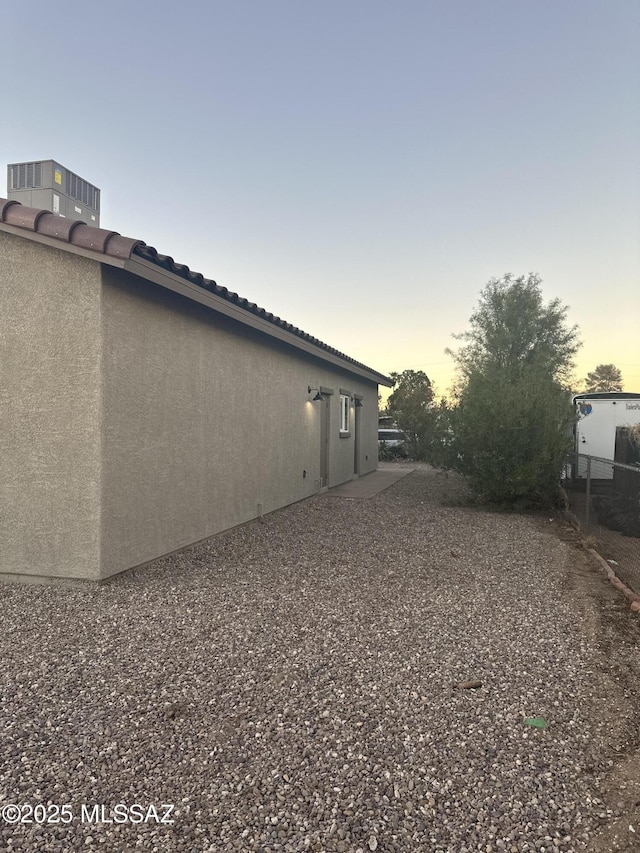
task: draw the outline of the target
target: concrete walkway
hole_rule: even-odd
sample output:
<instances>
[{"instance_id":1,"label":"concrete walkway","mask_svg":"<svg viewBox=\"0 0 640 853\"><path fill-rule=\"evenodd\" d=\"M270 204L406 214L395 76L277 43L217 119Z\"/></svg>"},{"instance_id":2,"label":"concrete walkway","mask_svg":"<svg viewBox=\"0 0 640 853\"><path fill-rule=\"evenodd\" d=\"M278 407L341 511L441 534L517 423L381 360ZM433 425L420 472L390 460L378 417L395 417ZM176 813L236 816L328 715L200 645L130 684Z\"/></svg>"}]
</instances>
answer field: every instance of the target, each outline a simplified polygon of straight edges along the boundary
<instances>
[{"instance_id":1,"label":"concrete walkway","mask_svg":"<svg viewBox=\"0 0 640 853\"><path fill-rule=\"evenodd\" d=\"M413 468L398 467L394 468L382 468L351 481L329 489L326 495L333 497L360 499L368 499L379 493L414 471Z\"/></svg>"}]
</instances>

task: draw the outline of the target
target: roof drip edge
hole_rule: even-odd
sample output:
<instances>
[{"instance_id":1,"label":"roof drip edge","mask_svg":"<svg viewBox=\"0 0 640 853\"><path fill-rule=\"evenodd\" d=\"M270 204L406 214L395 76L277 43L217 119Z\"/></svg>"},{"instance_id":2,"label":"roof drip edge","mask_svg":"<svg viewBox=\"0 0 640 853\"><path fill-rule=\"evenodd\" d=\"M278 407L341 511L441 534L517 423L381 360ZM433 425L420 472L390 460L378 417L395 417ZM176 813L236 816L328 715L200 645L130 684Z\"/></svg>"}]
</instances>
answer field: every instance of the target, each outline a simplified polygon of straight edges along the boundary
<instances>
[{"instance_id":1,"label":"roof drip edge","mask_svg":"<svg viewBox=\"0 0 640 853\"><path fill-rule=\"evenodd\" d=\"M218 297L236 305L244 312L278 328L343 362L346 369L352 368L370 374L372 381L392 387L393 383L389 378L359 362L235 293L198 273L191 270L187 265L175 262L171 256L161 254L153 247L138 239L125 237L116 232L94 227L82 221L57 217L46 209L30 208L14 200L0 198L0 223L26 232L24 236L38 234L60 243L62 248L68 251L73 247L93 253L99 257L115 258L126 261L136 257L160 268ZM57 220L64 224L59 226Z\"/></svg>"}]
</instances>

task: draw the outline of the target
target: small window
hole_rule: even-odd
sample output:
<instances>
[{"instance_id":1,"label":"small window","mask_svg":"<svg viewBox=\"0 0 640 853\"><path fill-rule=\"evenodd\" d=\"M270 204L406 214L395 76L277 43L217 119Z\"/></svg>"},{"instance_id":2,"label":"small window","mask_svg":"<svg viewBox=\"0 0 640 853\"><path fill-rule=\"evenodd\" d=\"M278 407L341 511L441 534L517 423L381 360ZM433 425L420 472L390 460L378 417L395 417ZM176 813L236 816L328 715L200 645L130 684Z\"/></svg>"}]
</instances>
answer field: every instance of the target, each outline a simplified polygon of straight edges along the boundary
<instances>
[{"instance_id":1,"label":"small window","mask_svg":"<svg viewBox=\"0 0 640 853\"><path fill-rule=\"evenodd\" d=\"M348 434L350 431L350 397L344 394L340 394L340 434Z\"/></svg>"}]
</instances>

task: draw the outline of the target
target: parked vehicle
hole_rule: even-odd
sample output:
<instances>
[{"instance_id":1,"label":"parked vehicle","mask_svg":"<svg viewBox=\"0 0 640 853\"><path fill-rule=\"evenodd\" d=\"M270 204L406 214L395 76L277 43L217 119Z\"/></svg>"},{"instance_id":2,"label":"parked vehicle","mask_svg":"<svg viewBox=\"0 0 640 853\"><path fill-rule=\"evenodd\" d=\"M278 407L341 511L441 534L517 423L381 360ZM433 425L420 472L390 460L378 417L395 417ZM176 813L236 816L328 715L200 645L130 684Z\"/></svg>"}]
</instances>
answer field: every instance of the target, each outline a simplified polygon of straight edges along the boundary
<instances>
[{"instance_id":1,"label":"parked vehicle","mask_svg":"<svg viewBox=\"0 0 640 853\"><path fill-rule=\"evenodd\" d=\"M408 453L405 435L401 430L390 428L380 428L378 432L379 454L406 458Z\"/></svg>"},{"instance_id":2,"label":"parked vehicle","mask_svg":"<svg viewBox=\"0 0 640 853\"><path fill-rule=\"evenodd\" d=\"M640 423L640 394L621 392L610 392L608 393L592 393L578 394L573 397L573 403L576 409L577 419L574 429L574 450L579 454L583 454L613 461L615 457L616 431L618 427L634 425ZM586 477L586 460L579 460L577 477ZM613 477L613 468L609 477Z\"/></svg>"}]
</instances>

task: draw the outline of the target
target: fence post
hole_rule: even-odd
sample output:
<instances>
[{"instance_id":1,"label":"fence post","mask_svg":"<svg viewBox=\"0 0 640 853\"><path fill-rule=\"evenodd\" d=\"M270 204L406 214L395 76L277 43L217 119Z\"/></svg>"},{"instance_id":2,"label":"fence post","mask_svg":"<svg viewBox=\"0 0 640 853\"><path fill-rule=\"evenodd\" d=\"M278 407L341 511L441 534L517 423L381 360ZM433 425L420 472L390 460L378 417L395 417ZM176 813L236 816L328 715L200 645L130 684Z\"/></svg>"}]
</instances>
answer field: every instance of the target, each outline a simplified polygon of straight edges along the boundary
<instances>
[{"instance_id":1,"label":"fence post","mask_svg":"<svg viewBox=\"0 0 640 853\"><path fill-rule=\"evenodd\" d=\"M588 532L590 525L590 509L591 487L591 458L587 456L587 467L586 500L585 523Z\"/></svg>"}]
</instances>

